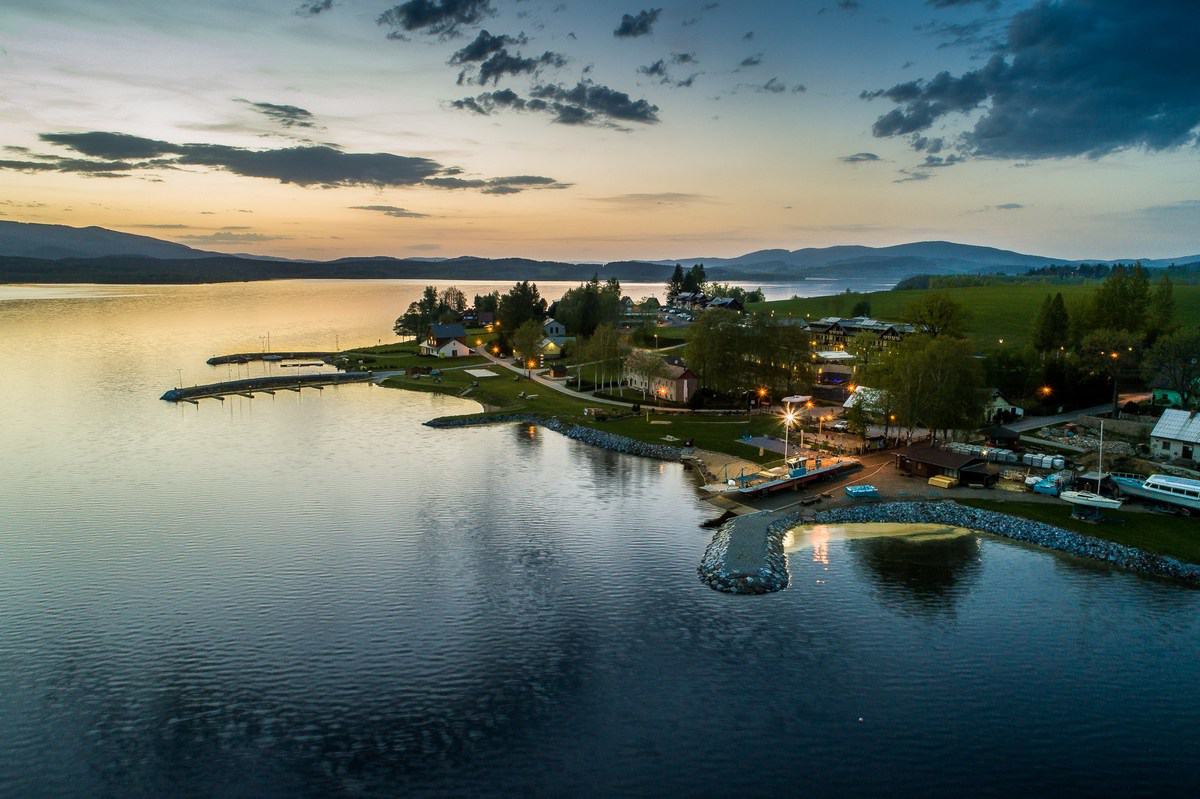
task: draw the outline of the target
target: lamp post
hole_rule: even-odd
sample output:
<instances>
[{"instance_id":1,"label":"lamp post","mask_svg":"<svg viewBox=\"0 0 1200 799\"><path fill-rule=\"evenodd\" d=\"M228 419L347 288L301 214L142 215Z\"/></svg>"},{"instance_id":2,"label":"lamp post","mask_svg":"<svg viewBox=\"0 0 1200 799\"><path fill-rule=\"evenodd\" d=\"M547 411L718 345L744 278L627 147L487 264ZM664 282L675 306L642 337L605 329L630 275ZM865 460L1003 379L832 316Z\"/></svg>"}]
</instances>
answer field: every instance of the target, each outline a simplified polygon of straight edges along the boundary
<instances>
[{"instance_id":1,"label":"lamp post","mask_svg":"<svg viewBox=\"0 0 1200 799\"><path fill-rule=\"evenodd\" d=\"M793 411L789 410L784 413L783 419L785 427L785 450L784 452L785 466L787 465L790 455L789 440L790 426L796 420L796 415Z\"/></svg>"}]
</instances>

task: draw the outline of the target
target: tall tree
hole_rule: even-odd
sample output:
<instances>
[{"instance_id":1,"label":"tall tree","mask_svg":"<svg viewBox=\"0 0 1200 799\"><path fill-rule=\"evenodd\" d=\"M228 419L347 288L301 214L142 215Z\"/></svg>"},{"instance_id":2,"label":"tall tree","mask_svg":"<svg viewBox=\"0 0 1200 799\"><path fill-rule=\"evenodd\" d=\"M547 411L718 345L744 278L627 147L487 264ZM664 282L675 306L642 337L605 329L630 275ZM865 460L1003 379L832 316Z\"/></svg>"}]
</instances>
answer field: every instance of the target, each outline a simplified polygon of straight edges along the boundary
<instances>
[{"instance_id":1,"label":"tall tree","mask_svg":"<svg viewBox=\"0 0 1200 799\"><path fill-rule=\"evenodd\" d=\"M1033 343L1034 349L1043 356L1048 353L1058 351L1069 343L1070 335L1070 318L1062 295L1059 291L1052 299L1048 294L1044 302L1034 325Z\"/></svg>"},{"instance_id":2,"label":"tall tree","mask_svg":"<svg viewBox=\"0 0 1200 799\"><path fill-rule=\"evenodd\" d=\"M466 308L466 298L464 293L455 286L450 286L442 291L439 299L442 306L457 314L461 314Z\"/></svg>"},{"instance_id":3,"label":"tall tree","mask_svg":"<svg viewBox=\"0 0 1200 799\"><path fill-rule=\"evenodd\" d=\"M705 269L703 264L694 264L683 277L682 290L686 293L694 293L703 291L707 281Z\"/></svg>"},{"instance_id":4,"label":"tall tree","mask_svg":"<svg viewBox=\"0 0 1200 799\"><path fill-rule=\"evenodd\" d=\"M1119 412L1119 386L1125 377L1136 369L1138 338L1133 333L1122 329L1102 328L1092 332L1085 337L1081 345L1085 358L1111 381L1112 397L1112 412L1115 417Z\"/></svg>"},{"instance_id":5,"label":"tall tree","mask_svg":"<svg viewBox=\"0 0 1200 799\"><path fill-rule=\"evenodd\" d=\"M512 341L508 337L527 321L532 320L541 323L546 317L546 301L541 297L536 284L528 281L517 282L505 295L500 298L497 315L501 330L501 335L505 340Z\"/></svg>"},{"instance_id":6,"label":"tall tree","mask_svg":"<svg viewBox=\"0 0 1200 799\"><path fill-rule=\"evenodd\" d=\"M1148 343L1152 343L1173 329L1174 325L1175 305L1172 281L1164 273L1156 283L1150 298L1148 312L1146 330L1146 336Z\"/></svg>"},{"instance_id":7,"label":"tall tree","mask_svg":"<svg viewBox=\"0 0 1200 799\"><path fill-rule=\"evenodd\" d=\"M522 323L512 334L512 342L515 353L520 356L526 367L528 376L530 368L529 364L536 362L539 352L539 346L544 336L541 321L531 318Z\"/></svg>"},{"instance_id":8,"label":"tall tree","mask_svg":"<svg viewBox=\"0 0 1200 799\"><path fill-rule=\"evenodd\" d=\"M933 338L944 335L950 337L960 338L965 336L969 317L967 310L945 292L927 292L911 303L906 312L907 319L920 331Z\"/></svg>"},{"instance_id":9,"label":"tall tree","mask_svg":"<svg viewBox=\"0 0 1200 799\"><path fill-rule=\"evenodd\" d=\"M1167 387L1180 395L1182 408L1190 408L1200 383L1200 328L1185 328L1159 338L1145 355L1144 374L1148 381L1161 380Z\"/></svg>"},{"instance_id":10,"label":"tall tree","mask_svg":"<svg viewBox=\"0 0 1200 799\"><path fill-rule=\"evenodd\" d=\"M677 263L670 279L667 285L667 304L673 304L683 290L684 280L684 272L681 264Z\"/></svg>"},{"instance_id":11,"label":"tall tree","mask_svg":"<svg viewBox=\"0 0 1200 799\"><path fill-rule=\"evenodd\" d=\"M647 399L647 393L653 391L655 379L663 377L667 374L666 364L662 357L645 350L633 350L624 360L624 370L626 374L637 378L642 385L642 392L643 400Z\"/></svg>"}]
</instances>

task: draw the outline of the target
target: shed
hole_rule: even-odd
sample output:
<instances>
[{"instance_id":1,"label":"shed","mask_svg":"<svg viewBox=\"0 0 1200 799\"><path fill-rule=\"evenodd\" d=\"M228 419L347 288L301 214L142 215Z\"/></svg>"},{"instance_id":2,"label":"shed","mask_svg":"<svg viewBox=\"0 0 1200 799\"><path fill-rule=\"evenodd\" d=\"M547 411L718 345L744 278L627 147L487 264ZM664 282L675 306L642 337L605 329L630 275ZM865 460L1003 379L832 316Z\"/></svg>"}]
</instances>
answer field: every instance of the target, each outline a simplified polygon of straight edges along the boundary
<instances>
[{"instance_id":1,"label":"shed","mask_svg":"<svg viewBox=\"0 0 1200 799\"><path fill-rule=\"evenodd\" d=\"M926 444L916 444L895 452L897 469L903 473L925 478L941 476L951 477L964 484L994 485L999 477L989 469L985 460L977 455L962 454L937 448Z\"/></svg>"},{"instance_id":2,"label":"shed","mask_svg":"<svg viewBox=\"0 0 1200 799\"><path fill-rule=\"evenodd\" d=\"M1153 454L1160 457L1178 458L1200 463L1200 413L1176 409L1168 409L1163 411L1162 415L1151 432L1151 449Z\"/></svg>"}]
</instances>

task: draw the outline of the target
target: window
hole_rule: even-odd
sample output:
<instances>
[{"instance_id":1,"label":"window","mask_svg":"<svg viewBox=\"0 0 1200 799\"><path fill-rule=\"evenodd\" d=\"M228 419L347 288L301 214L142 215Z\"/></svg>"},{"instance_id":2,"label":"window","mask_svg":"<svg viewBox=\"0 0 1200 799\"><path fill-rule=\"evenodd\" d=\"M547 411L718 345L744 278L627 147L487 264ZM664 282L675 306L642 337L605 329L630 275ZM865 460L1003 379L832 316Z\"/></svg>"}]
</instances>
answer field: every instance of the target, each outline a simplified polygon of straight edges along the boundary
<instances>
[{"instance_id":1,"label":"window","mask_svg":"<svg viewBox=\"0 0 1200 799\"><path fill-rule=\"evenodd\" d=\"M1168 441L1164 439L1161 443L1161 448L1164 450L1168 450L1170 449L1170 445Z\"/></svg>"}]
</instances>

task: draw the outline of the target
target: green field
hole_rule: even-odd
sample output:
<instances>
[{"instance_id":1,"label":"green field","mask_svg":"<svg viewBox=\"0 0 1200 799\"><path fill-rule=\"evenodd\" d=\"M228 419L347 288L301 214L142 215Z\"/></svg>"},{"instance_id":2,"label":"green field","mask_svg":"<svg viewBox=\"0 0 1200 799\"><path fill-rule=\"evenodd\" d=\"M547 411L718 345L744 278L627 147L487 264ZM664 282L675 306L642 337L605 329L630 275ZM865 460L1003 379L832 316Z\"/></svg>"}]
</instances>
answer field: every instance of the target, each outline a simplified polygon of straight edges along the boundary
<instances>
[{"instance_id":1,"label":"green field","mask_svg":"<svg viewBox=\"0 0 1200 799\"><path fill-rule=\"evenodd\" d=\"M1200 520L1150 513L1139 513L1124 511L1105 511L1105 522L1097 524L1078 521L1071 517L1071 508L1064 504L1027 503L976 499L958 500L963 504L1055 525L1081 534L1139 548L1146 551L1174 557L1180 560L1200 564Z\"/></svg>"},{"instance_id":2,"label":"green field","mask_svg":"<svg viewBox=\"0 0 1200 799\"><path fill-rule=\"evenodd\" d=\"M969 336L976 347L982 350L994 349L1000 346L1024 346L1029 342L1036 317L1046 296L1061 291L1069 311L1086 301L1096 289L1098 282L1068 284L1036 283L965 287L942 290L962 304L970 312ZM759 303L748 306L750 310L772 312L777 316L808 317L815 320L827 316L848 316L857 302L864 299L870 303L872 317L888 321L902 321L908 305L925 292L921 290L875 292L864 294L844 294ZM1200 285L1177 285L1174 289L1177 322L1192 326L1200 325Z\"/></svg>"},{"instance_id":3,"label":"green field","mask_svg":"<svg viewBox=\"0 0 1200 799\"><path fill-rule=\"evenodd\" d=\"M697 447L722 452L760 463L767 463L780 460L778 453L767 452L760 456L757 449L740 443L738 438L747 433L754 435L778 435L782 429L778 418L771 415L758 415L748 422L746 416L686 416L678 414L633 414L627 409L605 405L601 402L582 400L520 377L499 367L489 366L491 370L501 373L499 377L479 379L477 388L471 385L476 379L460 370L445 371L439 378L406 376L390 378L382 384L388 387L445 394L483 403L489 412L529 413L549 418L555 416L572 423L596 428L650 443L680 444L690 438ZM604 422L584 414L584 407L606 408L614 417ZM677 441L663 440L670 435Z\"/></svg>"}]
</instances>

